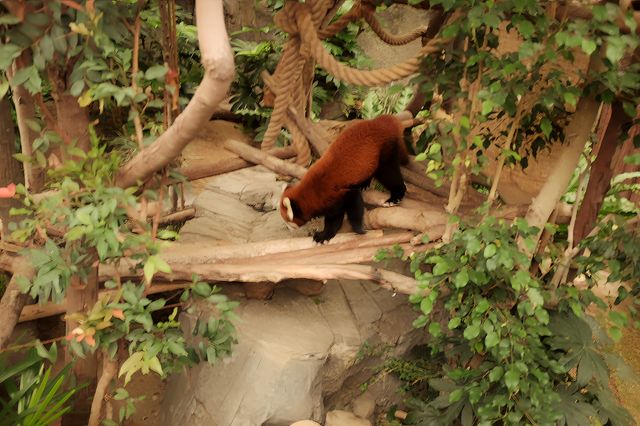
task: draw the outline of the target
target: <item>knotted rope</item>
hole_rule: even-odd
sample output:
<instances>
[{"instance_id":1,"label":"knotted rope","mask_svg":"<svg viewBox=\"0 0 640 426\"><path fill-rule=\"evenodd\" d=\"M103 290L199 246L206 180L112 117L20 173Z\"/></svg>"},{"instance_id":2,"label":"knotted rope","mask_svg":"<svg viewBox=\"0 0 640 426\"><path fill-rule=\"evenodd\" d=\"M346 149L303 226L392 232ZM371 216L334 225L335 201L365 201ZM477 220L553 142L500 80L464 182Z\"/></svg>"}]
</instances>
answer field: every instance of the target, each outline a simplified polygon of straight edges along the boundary
<instances>
[{"instance_id":1,"label":"knotted rope","mask_svg":"<svg viewBox=\"0 0 640 426\"><path fill-rule=\"evenodd\" d=\"M333 23L322 29L318 29L328 9L328 0L319 0L313 2L301 3L290 1L274 18L276 25L289 34L289 39L284 48L282 56L273 76L263 73L263 79L275 96L274 109L262 143L262 149L267 150L273 147L282 128L285 123L293 136L293 144L298 154L297 163L305 165L310 161L311 155L308 144L302 133L295 124L288 119L287 110L292 104L297 111L304 112L308 110L309 93L305 93L303 69L313 72L314 61L337 79L352 84L368 86L384 85L409 76L417 72L424 56L441 51L442 45L448 41L441 38L431 39L413 58L392 67L373 70L361 70L349 67L336 60L323 46L321 40L332 36L357 19L364 18L376 34L386 43L392 45L402 45L418 38L427 30L421 26L407 35L397 36L386 33L374 16L375 6L365 2L356 2L351 10Z\"/></svg>"}]
</instances>

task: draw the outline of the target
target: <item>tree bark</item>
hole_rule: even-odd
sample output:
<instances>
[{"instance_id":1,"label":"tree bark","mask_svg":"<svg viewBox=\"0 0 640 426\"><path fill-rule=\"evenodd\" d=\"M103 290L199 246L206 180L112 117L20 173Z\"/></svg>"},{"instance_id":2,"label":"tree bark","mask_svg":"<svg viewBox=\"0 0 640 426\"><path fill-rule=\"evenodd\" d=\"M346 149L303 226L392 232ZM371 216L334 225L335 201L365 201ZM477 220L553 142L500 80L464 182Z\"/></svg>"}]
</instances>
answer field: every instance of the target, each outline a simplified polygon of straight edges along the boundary
<instances>
[{"instance_id":1,"label":"tree bark","mask_svg":"<svg viewBox=\"0 0 640 426\"><path fill-rule=\"evenodd\" d=\"M128 163L121 169L117 177L117 184L121 187L128 187L147 179L155 172L170 163L198 133L204 124L209 118L226 95L234 75L234 64L233 55L225 27L222 0L196 1L196 11L199 43L205 72L204 78L195 93L192 99L183 112L179 115L170 128L159 137L154 143L140 152Z\"/></svg>"},{"instance_id":2,"label":"tree bark","mask_svg":"<svg viewBox=\"0 0 640 426\"><path fill-rule=\"evenodd\" d=\"M611 107L611 117L602 138L595 161L592 165L587 188L576 218L573 236L574 245L578 244L593 228L606 194L610 187L611 179L614 175L613 158L620 147L622 128L628 121L620 102L616 100Z\"/></svg>"},{"instance_id":3,"label":"tree bark","mask_svg":"<svg viewBox=\"0 0 640 426\"><path fill-rule=\"evenodd\" d=\"M564 193L578 164L579 158L583 151L590 134L597 115L599 104L593 97L582 97L577 105L576 111L572 116L568 125L565 130L567 140L565 148L556 161L556 166L541 189L539 193L530 206L525 218L530 226L538 227L540 231L537 238L539 238L545 224ZM519 240L519 245L523 251L532 256L534 252L524 247L523 240Z\"/></svg>"},{"instance_id":4,"label":"tree bark","mask_svg":"<svg viewBox=\"0 0 640 426\"><path fill-rule=\"evenodd\" d=\"M0 187L4 187L9 184L13 184L24 183L24 176L21 163L13 157L15 150L16 135L14 129L14 124L11 113L10 103L6 95L0 101ZM11 219L9 212L12 207L17 207L21 204L14 198L0 198L0 241L3 235L8 235L8 226Z\"/></svg>"},{"instance_id":5,"label":"tree bark","mask_svg":"<svg viewBox=\"0 0 640 426\"><path fill-rule=\"evenodd\" d=\"M307 171L306 167L277 158L265 152L238 141L232 140L227 140L224 145L225 149L235 153L244 159L255 164L261 164L273 171L277 173L288 175L301 179Z\"/></svg>"},{"instance_id":6,"label":"tree bark","mask_svg":"<svg viewBox=\"0 0 640 426\"><path fill-rule=\"evenodd\" d=\"M28 259L21 258L12 259L13 267L13 274L6 289L0 301L0 350L4 350L8 345L9 339L19 319L22 310L28 299L28 295L20 291L17 281L20 276L30 279L34 272Z\"/></svg>"},{"instance_id":7,"label":"tree bark","mask_svg":"<svg viewBox=\"0 0 640 426\"><path fill-rule=\"evenodd\" d=\"M201 160L190 162L180 169L181 174L190 180L194 180L230 172L255 165L256 164L240 158L233 158L220 161L207 161ZM271 154L281 159L287 159L295 156L295 150L288 146L287 148L279 149L269 152Z\"/></svg>"},{"instance_id":8,"label":"tree bark","mask_svg":"<svg viewBox=\"0 0 640 426\"><path fill-rule=\"evenodd\" d=\"M64 64L53 63L47 69L51 91L56 110L55 119L48 110L42 111L45 116L48 126L59 134L64 144L60 149L59 156L64 161L70 161L74 158L67 152L66 148L75 147L87 153L90 149L89 128L90 122L88 108L80 106L77 99L69 93L69 79L76 56ZM72 411L64 415L62 419L62 425L69 425L86 424L91 412L91 403L95 390L97 379L97 359L95 354L87 353L84 358L78 359L68 348L65 352L66 362L76 361L73 365L73 373L77 382L87 385L76 393L73 403ZM95 249L87 248L89 255L84 266L89 271L86 280L82 280L81 276L77 273L71 277L71 283L66 292L66 310L67 314L86 311L97 303L98 287L98 278L97 257ZM79 324L74 321L66 320L66 331L69 335ZM43 102L39 102L41 110L46 108Z\"/></svg>"},{"instance_id":9,"label":"tree bark","mask_svg":"<svg viewBox=\"0 0 640 426\"><path fill-rule=\"evenodd\" d=\"M31 129L28 124L29 121L36 121L36 115L34 99L22 85L17 86L12 86L12 94L20 137L21 150L22 154L33 159L33 142L38 136L37 132ZM29 191L37 193L43 190L45 178L45 170L33 162L24 162L24 182ZM31 63L31 58L29 52L25 51L12 67L11 74L13 74L22 67Z\"/></svg>"},{"instance_id":10,"label":"tree bark","mask_svg":"<svg viewBox=\"0 0 640 426\"><path fill-rule=\"evenodd\" d=\"M107 353L103 351L102 356L103 360L102 373L96 387L96 391L91 404L91 414L88 423L89 426L99 426L100 422L103 403L110 383L117 373L119 362L115 360L110 359Z\"/></svg>"},{"instance_id":11,"label":"tree bark","mask_svg":"<svg viewBox=\"0 0 640 426\"><path fill-rule=\"evenodd\" d=\"M57 124L62 133L61 137L65 140L75 143L75 146L85 152L89 152L90 144L88 129L90 123L90 119L87 107L81 107L78 103L78 99L70 94L65 90L54 98L56 110Z\"/></svg>"}]
</instances>

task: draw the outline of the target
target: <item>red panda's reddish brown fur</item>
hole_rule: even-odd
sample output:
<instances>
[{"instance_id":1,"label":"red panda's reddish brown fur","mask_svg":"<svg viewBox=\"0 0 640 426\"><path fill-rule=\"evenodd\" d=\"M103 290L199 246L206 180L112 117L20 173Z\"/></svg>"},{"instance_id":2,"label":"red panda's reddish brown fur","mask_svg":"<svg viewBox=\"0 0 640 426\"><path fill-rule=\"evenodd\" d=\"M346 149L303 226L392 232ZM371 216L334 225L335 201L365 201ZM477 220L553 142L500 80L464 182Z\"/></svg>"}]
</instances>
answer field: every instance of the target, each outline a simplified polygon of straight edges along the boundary
<instances>
[{"instance_id":1,"label":"red panda's reddish brown fur","mask_svg":"<svg viewBox=\"0 0 640 426\"><path fill-rule=\"evenodd\" d=\"M312 165L299 184L288 188L283 192L280 205L281 215L286 222L302 225L312 218L323 215L341 202L350 191L362 189L368 185L372 178L383 174L389 169L391 174L399 176L392 182L401 181L394 186L402 185L402 192L397 198L404 196L404 184L399 173L399 164L406 164L408 160L407 150L403 138L403 126L400 120L390 115L383 115L371 120L359 121L346 128L329 147L322 157ZM393 189L381 181L393 194ZM294 205L292 218L291 201Z\"/></svg>"}]
</instances>

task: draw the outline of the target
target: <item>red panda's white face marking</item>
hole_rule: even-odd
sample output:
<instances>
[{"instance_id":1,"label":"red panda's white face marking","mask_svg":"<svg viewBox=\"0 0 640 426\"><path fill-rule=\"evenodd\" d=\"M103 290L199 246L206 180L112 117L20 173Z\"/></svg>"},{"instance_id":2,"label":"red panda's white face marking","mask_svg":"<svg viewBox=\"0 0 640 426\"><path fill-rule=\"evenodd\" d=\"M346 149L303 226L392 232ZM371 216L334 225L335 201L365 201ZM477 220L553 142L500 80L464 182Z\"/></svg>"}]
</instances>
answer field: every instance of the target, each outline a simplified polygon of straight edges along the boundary
<instances>
[{"instance_id":1,"label":"red panda's white face marking","mask_svg":"<svg viewBox=\"0 0 640 426\"><path fill-rule=\"evenodd\" d=\"M291 229L296 229L305 224L307 222L302 218L296 215L296 209L294 206L294 202L288 197L283 194L281 198L280 207L280 213L286 225Z\"/></svg>"},{"instance_id":2,"label":"red panda's white face marking","mask_svg":"<svg viewBox=\"0 0 640 426\"><path fill-rule=\"evenodd\" d=\"M286 218L287 218L289 222L293 221L294 217L293 209L292 208L290 199L288 197L284 197L282 203L286 210Z\"/></svg>"},{"instance_id":3,"label":"red panda's white face marking","mask_svg":"<svg viewBox=\"0 0 640 426\"><path fill-rule=\"evenodd\" d=\"M294 222L294 215L290 199L285 196L282 200L282 207L284 207L284 213L283 218L285 219L285 223L290 230L294 230L299 228L299 225Z\"/></svg>"}]
</instances>

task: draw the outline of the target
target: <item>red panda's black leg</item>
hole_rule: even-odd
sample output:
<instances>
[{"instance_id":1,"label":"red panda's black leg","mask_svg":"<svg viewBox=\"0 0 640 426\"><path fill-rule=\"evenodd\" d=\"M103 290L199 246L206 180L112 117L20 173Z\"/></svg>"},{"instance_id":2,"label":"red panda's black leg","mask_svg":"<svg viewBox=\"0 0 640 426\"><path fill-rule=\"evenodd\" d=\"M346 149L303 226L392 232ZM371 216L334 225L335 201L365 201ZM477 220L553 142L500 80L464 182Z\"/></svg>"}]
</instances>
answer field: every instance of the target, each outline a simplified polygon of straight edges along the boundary
<instances>
[{"instance_id":1,"label":"red panda's black leg","mask_svg":"<svg viewBox=\"0 0 640 426\"><path fill-rule=\"evenodd\" d=\"M364 202L362 196L361 191L357 190L353 190L348 192L345 198L345 208L348 220L351 226L353 231L359 234L364 234L365 232L363 225L364 221Z\"/></svg>"},{"instance_id":2,"label":"red panda's black leg","mask_svg":"<svg viewBox=\"0 0 640 426\"><path fill-rule=\"evenodd\" d=\"M329 213L324 216L324 228L322 231L313 233L313 240L321 244L327 241L334 237L337 233L341 226L344 218L345 211L342 203L338 206Z\"/></svg>"},{"instance_id":3,"label":"red panda's black leg","mask_svg":"<svg viewBox=\"0 0 640 426\"><path fill-rule=\"evenodd\" d=\"M380 164L374 175L377 180L390 192L390 196L385 204L396 204L400 202L406 193L406 187L401 172L399 163L396 158Z\"/></svg>"}]
</instances>

